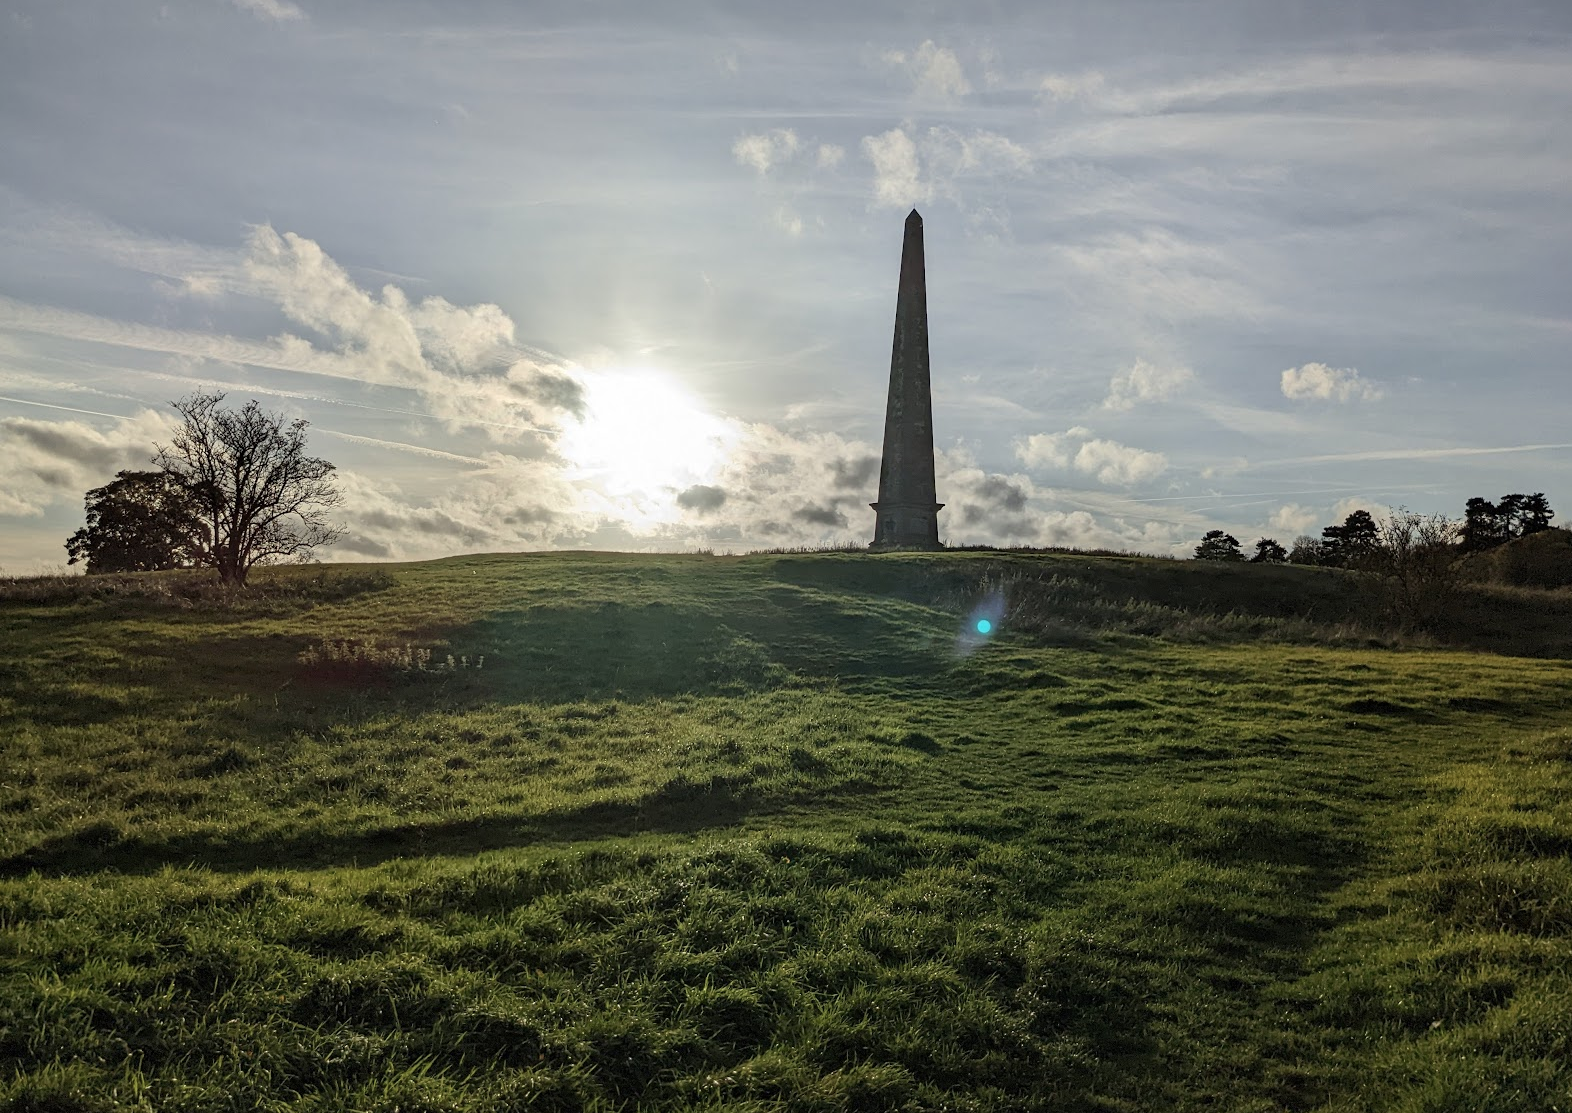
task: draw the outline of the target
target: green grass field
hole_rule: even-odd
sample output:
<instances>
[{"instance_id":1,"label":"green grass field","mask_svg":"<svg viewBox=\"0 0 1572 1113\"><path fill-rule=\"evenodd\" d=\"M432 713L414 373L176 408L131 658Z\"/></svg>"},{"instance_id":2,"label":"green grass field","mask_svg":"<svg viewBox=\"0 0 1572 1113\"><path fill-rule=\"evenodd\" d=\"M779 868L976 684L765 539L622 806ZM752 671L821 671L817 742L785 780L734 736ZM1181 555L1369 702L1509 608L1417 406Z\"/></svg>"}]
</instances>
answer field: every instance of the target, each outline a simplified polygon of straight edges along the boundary
<instances>
[{"instance_id":1,"label":"green grass field","mask_svg":"<svg viewBox=\"0 0 1572 1113\"><path fill-rule=\"evenodd\" d=\"M0 601L0 1110L1343 1110L1572 1111L1572 595L1474 588L1452 629L1417 640L1367 630L1356 584L1338 572L1106 557L972 553L722 557L561 554L462 557L415 566L273 569L235 600L179 575L11 583ZM958 636L969 613L990 600L1004 608L1000 631L975 647Z\"/></svg>"}]
</instances>

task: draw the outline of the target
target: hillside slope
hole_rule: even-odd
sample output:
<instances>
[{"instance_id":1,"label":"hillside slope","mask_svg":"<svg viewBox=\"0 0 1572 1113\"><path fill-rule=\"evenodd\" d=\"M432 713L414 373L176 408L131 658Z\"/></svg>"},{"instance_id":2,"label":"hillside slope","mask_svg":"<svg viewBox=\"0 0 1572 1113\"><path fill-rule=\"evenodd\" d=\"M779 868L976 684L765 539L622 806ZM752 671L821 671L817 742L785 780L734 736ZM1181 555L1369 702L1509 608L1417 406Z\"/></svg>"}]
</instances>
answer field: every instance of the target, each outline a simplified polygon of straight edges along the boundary
<instances>
[{"instance_id":1,"label":"hillside slope","mask_svg":"<svg viewBox=\"0 0 1572 1113\"><path fill-rule=\"evenodd\" d=\"M718 557L558 554L470 556L406 567L273 569L236 600L179 575L12 586L0 603L0 990L0 1109L555 1109L1547 1109L1572 1095L1564 1048L1572 975L1567 663L1398 644L1361 627L1350 578L1323 570L1223 567L1135 558L978 553ZM1504 592L1499 630L1527 596Z\"/></svg>"}]
</instances>

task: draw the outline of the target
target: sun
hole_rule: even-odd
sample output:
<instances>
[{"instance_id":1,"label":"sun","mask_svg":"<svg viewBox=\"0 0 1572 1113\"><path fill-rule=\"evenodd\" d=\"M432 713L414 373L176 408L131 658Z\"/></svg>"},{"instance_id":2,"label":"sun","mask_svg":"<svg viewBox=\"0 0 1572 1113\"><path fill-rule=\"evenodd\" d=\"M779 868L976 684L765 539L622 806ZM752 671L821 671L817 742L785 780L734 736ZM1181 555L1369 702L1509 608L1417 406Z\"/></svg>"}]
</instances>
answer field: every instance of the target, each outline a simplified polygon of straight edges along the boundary
<instances>
[{"instance_id":1,"label":"sun","mask_svg":"<svg viewBox=\"0 0 1572 1113\"><path fill-rule=\"evenodd\" d=\"M670 491L713 480L739 434L734 424L710 412L673 377L651 368L584 373L585 413L582 420L565 426L558 448L577 479L585 480L611 498L670 499Z\"/></svg>"}]
</instances>

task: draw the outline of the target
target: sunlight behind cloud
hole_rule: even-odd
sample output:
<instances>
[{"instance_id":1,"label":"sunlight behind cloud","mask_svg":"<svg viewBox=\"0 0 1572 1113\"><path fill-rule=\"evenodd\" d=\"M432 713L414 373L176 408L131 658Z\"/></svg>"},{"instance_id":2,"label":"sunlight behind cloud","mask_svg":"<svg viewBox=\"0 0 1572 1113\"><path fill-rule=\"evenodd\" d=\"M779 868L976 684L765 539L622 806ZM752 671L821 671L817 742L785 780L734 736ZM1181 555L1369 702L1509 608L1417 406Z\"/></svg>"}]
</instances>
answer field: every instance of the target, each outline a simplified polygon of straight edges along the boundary
<instances>
[{"instance_id":1,"label":"sunlight behind cloud","mask_svg":"<svg viewBox=\"0 0 1572 1113\"><path fill-rule=\"evenodd\" d=\"M587 481L613 500L628 500L632 517L652 517L651 499L670 504L675 517L674 491L713 480L741 433L734 424L710 412L675 380L656 370L632 369L584 375L585 413L582 421L566 423L557 450L572 468L572 479Z\"/></svg>"}]
</instances>

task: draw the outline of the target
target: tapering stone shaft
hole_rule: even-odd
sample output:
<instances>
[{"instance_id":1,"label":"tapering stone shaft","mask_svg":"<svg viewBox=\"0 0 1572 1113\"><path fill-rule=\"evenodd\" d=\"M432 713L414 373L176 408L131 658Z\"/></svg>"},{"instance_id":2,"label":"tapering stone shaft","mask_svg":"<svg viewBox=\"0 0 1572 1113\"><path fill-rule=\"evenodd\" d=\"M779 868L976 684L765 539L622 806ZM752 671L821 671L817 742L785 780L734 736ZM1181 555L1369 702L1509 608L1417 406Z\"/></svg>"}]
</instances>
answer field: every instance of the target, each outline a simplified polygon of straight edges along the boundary
<instances>
[{"instance_id":1,"label":"tapering stone shaft","mask_svg":"<svg viewBox=\"0 0 1572 1113\"><path fill-rule=\"evenodd\" d=\"M906 220L899 282L878 500L871 505L877 516L872 548L938 548L937 513L943 506L936 501L923 233L922 218L914 208Z\"/></svg>"}]
</instances>

